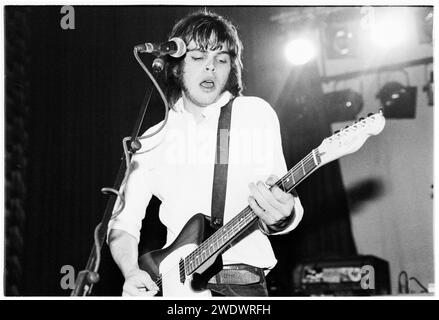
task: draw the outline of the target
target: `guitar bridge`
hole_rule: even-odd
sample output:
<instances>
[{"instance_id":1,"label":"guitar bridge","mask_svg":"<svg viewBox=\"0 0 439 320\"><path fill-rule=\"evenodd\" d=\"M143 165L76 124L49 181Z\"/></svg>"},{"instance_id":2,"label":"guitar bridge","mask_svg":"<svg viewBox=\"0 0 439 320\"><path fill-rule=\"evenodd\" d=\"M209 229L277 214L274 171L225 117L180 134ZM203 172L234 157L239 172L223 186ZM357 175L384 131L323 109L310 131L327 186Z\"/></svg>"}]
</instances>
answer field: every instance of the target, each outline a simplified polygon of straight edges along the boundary
<instances>
[{"instance_id":1,"label":"guitar bridge","mask_svg":"<svg viewBox=\"0 0 439 320\"><path fill-rule=\"evenodd\" d=\"M179 262L179 266L180 282L183 284L185 282L186 278L184 266L184 260L182 259L181 258Z\"/></svg>"}]
</instances>

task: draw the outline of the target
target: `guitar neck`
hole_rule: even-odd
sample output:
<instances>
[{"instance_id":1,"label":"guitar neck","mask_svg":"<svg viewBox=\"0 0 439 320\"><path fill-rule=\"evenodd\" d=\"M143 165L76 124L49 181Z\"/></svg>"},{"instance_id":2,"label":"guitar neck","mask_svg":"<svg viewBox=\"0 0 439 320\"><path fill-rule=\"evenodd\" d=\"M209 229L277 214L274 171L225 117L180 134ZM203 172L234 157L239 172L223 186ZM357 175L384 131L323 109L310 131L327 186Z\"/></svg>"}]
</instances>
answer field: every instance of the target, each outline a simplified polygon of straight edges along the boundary
<instances>
[{"instance_id":1,"label":"guitar neck","mask_svg":"<svg viewBox=\"0 0 439 320\"><path fill-rule=\"evenodd\" d=\"M188 276L196 271L199 267L215 254L222 252L230 243L244 231L258 218L249 206L248 206L226 224L219 229L190 254L184 260L184 267ZM291 169L280 179L274 184L286 192L290 192L301 182L320 166L321 162L320 155L318 149L314 149Z\"/></svg>"},{"instance_id":2,"label":"guitar neck","mask_svg":"<svg viewBox=\"0 0 439 320\"><path fill-rule=\"evenodd\" d=\"M310 153L301 160L280 179L274 184L285 192L290 192L301 182L320 166L321 162L320 155L318 149L313 149Z\"/></svg>"}]
</instances>

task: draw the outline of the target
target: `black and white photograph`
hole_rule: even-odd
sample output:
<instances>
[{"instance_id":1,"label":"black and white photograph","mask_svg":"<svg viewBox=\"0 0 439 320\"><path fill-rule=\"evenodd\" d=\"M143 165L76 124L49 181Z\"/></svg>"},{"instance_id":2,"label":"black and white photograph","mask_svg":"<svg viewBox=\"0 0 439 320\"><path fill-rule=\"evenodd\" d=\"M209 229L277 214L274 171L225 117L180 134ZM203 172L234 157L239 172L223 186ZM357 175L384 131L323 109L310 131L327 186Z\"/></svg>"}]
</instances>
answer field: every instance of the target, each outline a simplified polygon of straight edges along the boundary
<instances>
[{"instance_id":1,"label":"black and white photograph","mask_svg":"<svg viewBox=\"0 0 439 320\"><path fill-rule=\"evenodd\" d=\"M437 293L435 274L434 165L434 6L430 4L277 5L225 4L145 4L47 4L3 5L4 69L4 132L3 297L54 298L182 299L205 300L244 298L284 299L351 298L434 299ZM176 305L167 314L198 315L203 309L181 309ZM264 306L248 304L250 314L264 312Z\"/></svg>"}]
</instances>

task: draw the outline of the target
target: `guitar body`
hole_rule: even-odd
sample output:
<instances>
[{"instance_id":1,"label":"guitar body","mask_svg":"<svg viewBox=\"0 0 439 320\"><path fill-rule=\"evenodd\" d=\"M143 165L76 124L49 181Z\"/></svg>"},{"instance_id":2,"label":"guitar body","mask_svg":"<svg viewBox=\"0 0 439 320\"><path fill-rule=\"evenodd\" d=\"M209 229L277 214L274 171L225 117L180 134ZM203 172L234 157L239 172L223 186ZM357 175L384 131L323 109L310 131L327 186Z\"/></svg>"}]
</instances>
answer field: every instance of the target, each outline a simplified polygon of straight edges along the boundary
<instances>
[{"instance_id":1,"label":"guitar body","mask_svg":"<svg viewBox=\"0 0 439 320\"><path fill-rule=\"evenodd\" d=\"M213 256L202 265L193 275L189 276L180 273L179 261L187 256L216 231L210 224L210 217L200 213L193 216L185 225L182 230L172 244L165 248L159 250L155 250L141 255L138 260L140 269L146 271L156 283L161 279L161 291L164 296L180 296L184 297L191 296L198 296L202 297L211 296L210 291L205 289L207 281L222 268L222 264L221 255Z\"/></svg>"}]
</instances>

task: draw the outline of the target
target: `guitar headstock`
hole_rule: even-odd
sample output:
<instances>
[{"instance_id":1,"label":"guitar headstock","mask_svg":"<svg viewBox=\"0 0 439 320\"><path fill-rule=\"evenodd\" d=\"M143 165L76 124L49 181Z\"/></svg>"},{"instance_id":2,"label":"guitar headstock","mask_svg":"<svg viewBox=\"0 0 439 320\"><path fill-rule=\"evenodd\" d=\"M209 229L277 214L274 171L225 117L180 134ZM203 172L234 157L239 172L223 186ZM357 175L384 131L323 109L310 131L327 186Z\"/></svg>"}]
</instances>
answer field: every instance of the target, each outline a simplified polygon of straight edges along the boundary
<instances>
[{"instance_id":1,"label":"guitar headstock","mask_svg":"<svg viewBox=\"0 0 439 320\"><path fill-rule=\"evenodd\" d=\"M371 136L379 134L383 129L385 125L385 119L381 111L379 113L369 114L367 118L362 119L351 125L342 129L331 136L327 138L325 138L318 148L319 153L322 165L348 154L353 153L360 149L368 138Z\"/></svg>"}]
</instances>

